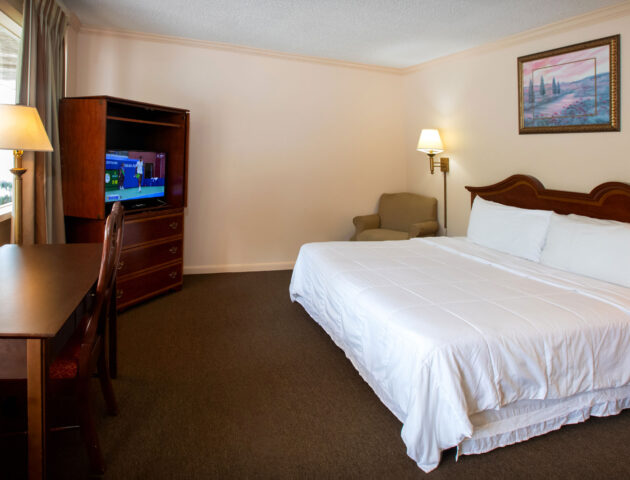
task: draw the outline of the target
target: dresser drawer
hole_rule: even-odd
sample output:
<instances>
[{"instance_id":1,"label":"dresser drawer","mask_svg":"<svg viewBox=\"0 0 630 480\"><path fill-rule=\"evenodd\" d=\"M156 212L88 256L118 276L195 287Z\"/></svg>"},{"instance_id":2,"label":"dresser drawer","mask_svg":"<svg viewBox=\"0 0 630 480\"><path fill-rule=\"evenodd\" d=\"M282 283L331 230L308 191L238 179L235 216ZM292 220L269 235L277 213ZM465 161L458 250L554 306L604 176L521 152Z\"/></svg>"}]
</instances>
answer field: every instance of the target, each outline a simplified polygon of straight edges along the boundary
<instances>
[{"instance_id":1,"label":"dresser drawer","mask_svg":"<svg viewBox=\"0 0 630 480\"><path fill-rule=\"evenodd\" d=\"M141 218L135 219L132 217L125 219L123 239L123 247L127 247L152 241L171 236L181 236L183 232L183 213L177 213L160 216Z\"/></svg>"},{"instance_id":2,"label":"dresser drawer","mask_svg":"<svg viewBox=\"0 0 630 480\"><path fill-rule=\"evenodd\" d=\"M130 275L117 279L117 288L116 292L117 302L117 307L121 308L172 288L179 288L182 284L182 263L178 262L161 268L149 270L140 275Z\"/></svg>"},{"instance_id":3,"label":"dresser drawer","mask_svg":"<svg viewBox=\"0 0 630 480\"><path fill-rule=\"evenodd\" d=\"M117 273L118 277L163 264L169 263L182 258L182 239L178 239L160 243L155 243L144 246L128 248L122 251Z\"/></svg>"}]
</instances>

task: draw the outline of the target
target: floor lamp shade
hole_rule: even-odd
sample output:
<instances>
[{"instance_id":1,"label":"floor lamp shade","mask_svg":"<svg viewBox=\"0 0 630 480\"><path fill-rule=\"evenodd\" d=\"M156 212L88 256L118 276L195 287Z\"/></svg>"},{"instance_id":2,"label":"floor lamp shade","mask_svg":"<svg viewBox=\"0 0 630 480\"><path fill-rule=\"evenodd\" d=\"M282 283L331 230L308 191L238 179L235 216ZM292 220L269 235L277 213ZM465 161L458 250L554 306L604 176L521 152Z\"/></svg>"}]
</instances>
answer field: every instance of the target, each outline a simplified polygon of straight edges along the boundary
<instances>
[{"instance_id":1,"label":"floor lamp shade","mask_svg":"<svg viewBox=\"0 0 630 480\"><path fill-rule=\"evenodd\" d=\"M31 151L52 151L53 149L45 129L36 108L27 106L17 105L0 105L0 149Z\"/></svg>"},{"instance_id":2,"label":"floor lamp shade","mask_svg":"<svg viewBox=\"0 0 630 480\"><path fill-rule=\"evenodd\" d=\"M42 151L49 152L53 149L43 124L36 108L22 105L10 105L2 104L0 108L0 149L14 150L14 167L10 170L15 176L15 186L13 198L15 216L13 220L13 234L15 243L21 244L23 240L22 225L22 175L27 171L22 166L22 156L24 151Z\"/></svg>"}]
</instances>

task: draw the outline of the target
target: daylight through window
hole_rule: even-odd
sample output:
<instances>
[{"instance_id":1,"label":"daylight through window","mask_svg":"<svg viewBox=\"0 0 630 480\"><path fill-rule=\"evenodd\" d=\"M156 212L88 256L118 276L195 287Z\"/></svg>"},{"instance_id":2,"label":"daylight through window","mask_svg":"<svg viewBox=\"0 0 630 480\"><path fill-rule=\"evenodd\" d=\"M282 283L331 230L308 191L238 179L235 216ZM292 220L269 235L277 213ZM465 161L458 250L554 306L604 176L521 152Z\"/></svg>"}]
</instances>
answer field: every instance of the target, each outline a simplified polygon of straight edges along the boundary
<instances>
[{"instance_id":1,"label":"daylight through window","mask_svg":"<svg viewBox=\"0 0 630 480\"><path fill-rule=\"evenodd\" d=\"M0 103L5 104L14 104L16 99L16 85L18 60L20 37L20 27L0 10ZM0 150L0 206L11 203L12 197L13 177L9 170L12 166L13 158L12 152L7 150Z\"/></svg>"}]
</instances>

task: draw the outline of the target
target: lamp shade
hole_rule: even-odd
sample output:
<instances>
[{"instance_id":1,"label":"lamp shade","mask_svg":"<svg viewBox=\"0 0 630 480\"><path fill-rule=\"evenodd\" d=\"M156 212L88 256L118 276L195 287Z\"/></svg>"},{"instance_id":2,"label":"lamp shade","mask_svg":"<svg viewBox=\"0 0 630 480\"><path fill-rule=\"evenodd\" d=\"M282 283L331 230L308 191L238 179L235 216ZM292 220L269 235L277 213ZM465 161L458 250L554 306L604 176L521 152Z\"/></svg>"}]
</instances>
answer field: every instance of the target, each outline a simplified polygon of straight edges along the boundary
<instances>
[{"instance_id":1,"label":"lamp shade","mask_svg":"<svg viewBox=\"0 0 630 480\"><path fill-rule=\"evenodd\" d=\"M52 151L53 149L45 129L36 108L22 105L12 105L2 104L0 107L0 149L34 151Z\"/></svg>"},{"instance_id":2,"label":"lamp shade","mask_svg":"<svg viewBox=\"0 0 630 480\"><path fill-rule=\"evenodd\" d=\"M443 144L437 129L422 129L418 143L417 150L425 153L432 154L436 154L442 152L444 149Z\"/></svg>"}]
</instances>

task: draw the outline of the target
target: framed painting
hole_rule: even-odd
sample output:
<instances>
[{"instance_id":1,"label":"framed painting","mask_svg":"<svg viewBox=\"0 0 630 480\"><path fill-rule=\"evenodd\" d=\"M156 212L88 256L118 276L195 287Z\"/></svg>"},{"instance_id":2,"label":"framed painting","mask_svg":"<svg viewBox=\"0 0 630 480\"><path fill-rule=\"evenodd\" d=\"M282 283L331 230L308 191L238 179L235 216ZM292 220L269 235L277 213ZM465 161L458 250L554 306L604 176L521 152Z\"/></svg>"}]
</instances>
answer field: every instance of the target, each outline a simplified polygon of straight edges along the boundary
<instances>
[{"instance_id":1,"label":"framed painting","mask_svg":"<svg viewBox=\"0 0 630 480\"><path fill-rule=\"evenodd\" d=\"M519 134L612 131L619 131L619 35L608 37L517 58L519 98Z\"/></svg>"}]
</instances>

